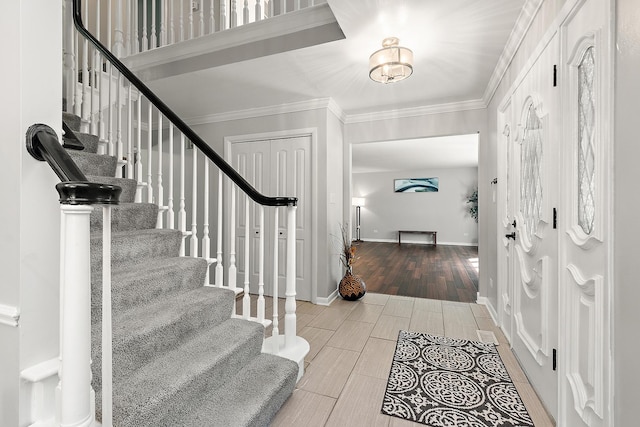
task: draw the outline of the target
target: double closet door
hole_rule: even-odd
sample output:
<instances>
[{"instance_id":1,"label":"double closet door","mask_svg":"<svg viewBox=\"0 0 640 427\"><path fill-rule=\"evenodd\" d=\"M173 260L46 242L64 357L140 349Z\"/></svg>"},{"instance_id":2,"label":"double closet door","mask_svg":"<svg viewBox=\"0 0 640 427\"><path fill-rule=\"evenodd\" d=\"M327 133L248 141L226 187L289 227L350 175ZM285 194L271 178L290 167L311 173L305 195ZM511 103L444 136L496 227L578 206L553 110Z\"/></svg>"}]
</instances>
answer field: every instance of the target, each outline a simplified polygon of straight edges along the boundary
<instances>
[{"instance_id":1,"label":"double closet door","mask_svg":"<svg viewBox=\"0 0 640 427\"><path fill-rule=\"evenodd\" d=\"M267 196L298 197L296 213L296 299L309 301L312 297L311 286L311 145L311 135L295 137L232 143L230 151L232 165L241 175L259 191ZM274 256L277 252L278 278L278 296L284 298L286 286L285 280L286 266L287 208L278 208L278 225L275 229L275 207L264 207L264 228L260 228L260 206L250 201L249 206L249 227L246 226L246 196L238 192L235 213L235 233L237 237L236 253L237 277L237 286L242 287L245 280L245 269L249 269L250 293L258 294L259 272L260 234L264 232L264 295L273 295L274 289L273 268ZM245 261L245 245L249 245L249 263ZM277 237L277 250L274 249L274 242Z\"/></svg>"}]
</instances>

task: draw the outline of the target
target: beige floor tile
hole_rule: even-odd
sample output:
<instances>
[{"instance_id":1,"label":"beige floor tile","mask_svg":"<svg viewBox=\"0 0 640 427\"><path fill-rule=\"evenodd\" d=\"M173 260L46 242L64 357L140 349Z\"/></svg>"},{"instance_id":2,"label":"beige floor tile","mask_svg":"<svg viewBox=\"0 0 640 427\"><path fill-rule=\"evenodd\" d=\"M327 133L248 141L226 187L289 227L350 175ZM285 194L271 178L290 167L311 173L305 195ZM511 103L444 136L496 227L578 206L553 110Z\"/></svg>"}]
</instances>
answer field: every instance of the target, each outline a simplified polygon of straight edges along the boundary
<instances>
[{"instance_id":1,"label":"beige floor tile","mask_svg":"<svg viewBox=\"0 0 640 427\"><path fill-rule=\"evenodd\" d=\"M367 304L379 305L383 305L383 306L387 303L389 299L389 295L373 293L366 293L362 299L361 297L361 301Z\"/></svg>"},{"instance_id":2,"label":"beige floor tile","mask_svg":"<svg viewBox=\"0 0 640 427\"><path fill-rule=\"evenodd\" d=\"M400 330L407 330L409 326L410 320L409 318L392 316L382 314L380 317L371 334L372 337L396 341Z\"/></svg>"},{"instance_id":3,"label":"beige floor tile","mask_svg":"<svg viewBox=\"0 0 640 427\"><path fill-rule=\"evenodd\" d=\"M410 318L413 310L414 300L413 298L391 296L389 300L386 304L383 311L384 315L401 317L405 317Z\"/></svg>"},{"instance_id":4,"label":"beige floor tile","mask_svg":"<svg viewBox=\"0 0 640 427\"><path fill-rule=\"evenodd\" d=\"M443 314L440 312L416 310L414 309L412 316L410 320L409 330L417 332L422 332L437 335L444 335L444 329Z\"/></svg>"},{"instance_id":5,"label":"beige floor tile","mask_svg":"<svg viewBox=\"0 0 640 427\"><path fill-rule=\"evenodd\" d=\"M492 331L500 344L509 344L505 336L502 331L498 326L494 324L493 320L490 318L476 318L476 322L478 326L478 329L483 330Z\"/></svg>"},{"instance_id":6,"label":"beige floor tile","mask_svg":"<svg viewBox=\"0 0 640 427\"><path fill-rule=\"evenodd\" d=\"M511 350L508 346L504 345L500 345L496 347L501 358L513 382L517 382L528 383L528 380L524 372L517 361Z\"/></svg>"},{"instance_id":7,"label":"beige floor tile","mask_svg":"<svg viewBox=\"0 0 640 427\"><path fill-rule=\"evenodd\" d=\"M323 427L335 405L336 399L297 389L289 398L282 407L270 425L272 427L294 427L298 426L313 427Z\"/></svg>"},{"instance_id":8,"label":"beige floor tile","mask_svg":"<svg viewBox=\"0 0 640 427\"><path fill-rule=\"evenodd\" d=\"M359 304L350 314L347 320L352 320L359 321L363 322L376 323L382 312L384 307L382 305L364 304Z\"/></svg>"},{"instance_id":9,"label":"beige floor tile","mask_svg":"<svg viewBox=\"0 0 640 427\"><path fill-rule=\"evenodd\" d=\"M548 414L541 402L535 391L529 383L514 383L519 394L522 399L529 414L536 427L555 427L555 422Z\"/></svg>"},{"instance_id":10,"label":"beige floor tile","mask_svg":"<svg viewBox=\"0 0 640 427\"><path fill-rule=\"evenodd\" d=\"M314 319L310 322L308 326L332 330L337 330L338 328L350 314L350 310L346 310L343 308L334 308L332 306L327 308Z\"/></svg>"},{"instance_id":11,"label":"beige floor tile","mask_svg":"<svg viewBox=\"0 0 640 427\"><path fill-rule=\"evenodd\" d=\"M298 335L306 340L310 345L310 351L304 359L308 361L312 361L323 347L324 347L334 333L334 331L323 329L310 327L306 327L298 331Z\"/></svg>"},{"instance_id":12,"label":"beige floor tile","mask_svg":"<svg viewBox=\"0 0 640 427\"><path fill-rule=\"evenodd\" d=\"M355 301L348 301L341 298L337 298L331 305L331 308L336 309L341 309L345 310L350 311L354 310L356 307L364 303L359 300Z\"/></svg>"},{"instance_id":13,"label":"beige floor tile","mask_svg":"<svg viewBox=\"0 0 640 427\"><path fill-rule=\"evenodd\" d=\"M361 352L365 345L368 339L370 334L374 327L374 323L369 323L349 320L345 320L333 335L327 344L328 346Z\"/></svg>"},{"instance_id":14,"label":"beige floor tile","mask_svg":"<svg viewBox=\"0 0 640 427\"><path fill-rule=\"evenodd\" d=\"M326 396L338 398L356 362L359 356L358 352L325 346L312 361L298 384L298 388Z\"/></svg>"},{"instance_id":15,"label":"beige floor tile","mask_svg":"<svg viewBox=\"0 0 640 427\"><path fill-rule=\"evenodd\" d=\"M328 308L328 306L323 306L307 302L304 304L300 304L297 308L297 313L302 313L314 315L318 315Z\"/></svg>"},{"instance_id":16,"label":"beige floor tile","mask_svg":"<svg viewBox=\"0 0 640 427\"><path fill-rule=\"evenodd\" d=\"M392 361L396 346L396 342L377 338L370 337L360 355L353 372L361 375L365 375L387 380L389 375Z\"/></svg>"},{"instance_id":17,"label":"beige floor tile","mask_svg":"<svg viewBox=\"0 0 640 427\"><path fill-rule=\"evenodd\" d=\"M416 298L414 302L414 310L426 311L430 311L442 313L442 301L432 299Z\"/></svg>"},{"instance_id":18,"label":"beige floor tile","mask_svg":"<svg viewBox=\"0 0 640 427\"><path fill-rule=\"evenodd\" d=\"M456 338L467 339L477 341L478 337L476 331L478 328L471 310L468 303L451 303L443 301L443 316L445 335L449 337Z\"/></svg>"},{"instance_id":19,"label":"beige floor tile","mask_svg":"<svg viewBox=\"0 0 640 427\"><path fill-rule=\"evenodd\" d=\"M386 384L386 380L355 374L350 376L343 392L344 398L338 400L326 425L328 427L387 427L389 424L389 417L384 415L380 412Z\"/></svg>"},{"instance_id":20,"label":"beige floor tile","mask_svg":"<svg viewBox=\"0 0 640 427\"><path fill-rule=\"evenodd\" d=\"M491 318L491 316L488 310L485 305L477 304L470 304L470 307L473 313L476 318Z\"/></svg>"}]
</instances>

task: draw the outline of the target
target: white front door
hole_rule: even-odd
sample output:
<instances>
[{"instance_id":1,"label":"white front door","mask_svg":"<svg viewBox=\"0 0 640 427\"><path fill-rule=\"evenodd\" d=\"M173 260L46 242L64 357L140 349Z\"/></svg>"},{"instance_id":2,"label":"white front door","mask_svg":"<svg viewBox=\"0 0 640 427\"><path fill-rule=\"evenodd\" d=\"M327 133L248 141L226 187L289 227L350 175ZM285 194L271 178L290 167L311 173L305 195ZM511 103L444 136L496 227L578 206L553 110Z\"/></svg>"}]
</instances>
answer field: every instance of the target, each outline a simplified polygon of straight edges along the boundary
<instances>
[{"instance_id":1,"label":"white front door","mask_svg":"<svg viewBox=\"0 0 640 427\"><path fill-rule=\"evenodd\" d=\"M613 391L610 386L611 372L611 282L610 274L612 243L612 167L610 163L613 137L613 89L611 19L611 8L608 1L588 0L572 13L561 27L562 50L563 138L561 189L563 195L559 225L560 235L560 311L562 350L560 354L560 386L561 412L557 424L574 427L593 426L612 426Z\"/></svg>"},{"instance_id":2,"label":"white front door","mask_svg":"<svg viewBox=\"0 0 640 427\"><path fill-rule=\"evenodd\" d=\"M554 210L557 205L559 138L559 89L553 85L554 65L558 64L558 36L551 40L526 72L512 94L510 109L513 135L509 140L509 179L510 211L514 215L506 221L512 224L509 228L513 238L508 238L512 247L509 251L509 287L512 291L511 304L513 325L511 340L514 352L526 374L550 413L555 418L558 412L558 385L555 357L558 341L558 305L557 272L558 242L557 231L554 227Z\"/></svg>"},{"instance_id":3,"label":"white front door","mask_svg":"<svg viewBox=\"0 0 640 427\"><path fill-rule=\"evenodd\" d=\"M311 227L311 139L309 135L295 137L231 143L232 165L244 178L263 194L270 196L290 196L298 198L296 213L296 300L311 300L311 249L310 245ZM286 208L279 208L279 223L277 231L274 231L274 207L264 207L265 256L264 263L266 271L272 271L275 233L278 233L278 267L279 279L278 295L283 298L285 294L286 252L286 237L287 223ZM249 243L250 247L249 266L250 292L257 294L258 290L260 221L260 207L254 203L249 202ZM236 233L238 245L236 249L237 283L241 288L245 279L245 247L247 240L245 222L246 195L238 194L236 212ZM273 295L273 274L264 274L265 295Z\"/></svg>"}]
</instances>

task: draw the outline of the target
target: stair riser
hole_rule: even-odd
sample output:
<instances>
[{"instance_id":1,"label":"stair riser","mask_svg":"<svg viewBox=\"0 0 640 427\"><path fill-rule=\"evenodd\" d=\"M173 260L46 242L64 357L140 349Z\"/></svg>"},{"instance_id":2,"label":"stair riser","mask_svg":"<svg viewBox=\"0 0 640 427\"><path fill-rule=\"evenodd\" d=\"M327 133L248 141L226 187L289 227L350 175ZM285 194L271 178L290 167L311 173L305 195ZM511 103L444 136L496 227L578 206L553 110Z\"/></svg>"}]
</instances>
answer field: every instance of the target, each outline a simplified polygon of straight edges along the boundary
<instances>
[{"instance_id":1,"label":"stair riser","mask_svg":"<svg viewBox=\"0 0 640 427\"><path fill-rule=\"evenodd\" d=\"M111 224L111 228L112 232L129 231L136 230L151 229L155 228L158 216L158 209L157 205L149 204L132 204L126 204L116 205L112 207ZM90 229L92 233L101 231L103 222L103 213L102 209L94 209L90 218Z\"/></svg>"},{"instance_id":2,"label":"stair riser","mask_svg":"<svg viewBox=\"0 0 640 427\"><path fill-rule=\"evenodd\" d=\"M97 153L98 146L99 142L99 137L89 134L83 133L76 131L74 131L75 135L82 144L84 146L84 150L80 150L86 153ZM64 138L65 142L68 138Z\"/></svg>"},{"instance_id":3,"label":"stair riser","mask_svg":"<svg viewBox=\"0 0 640 427\"><path fill-rule=\"evenodd\" d=\"M91 153L85 153L81 151L67 150L67 151L80 170L86 175L94 175L110 177L115 177L117 165L116 158L111 156L93 154Z\"/></svg>"},{"instance_id":4,"label":"stair riser","mask_svg":"<svg viewBox=\"0 0 640 427\"><path fill-rule=\"evenodd\" d=\"M87 175L87 179L92 182L102 183L106 184L115 185L121 187L122 191L120 195L119 201L122 205L122 203L133 203L135 200L135 196L137 188L137 181L132 179L116 178L104 176L91 175Z\"/></svg>"}]
</instances>

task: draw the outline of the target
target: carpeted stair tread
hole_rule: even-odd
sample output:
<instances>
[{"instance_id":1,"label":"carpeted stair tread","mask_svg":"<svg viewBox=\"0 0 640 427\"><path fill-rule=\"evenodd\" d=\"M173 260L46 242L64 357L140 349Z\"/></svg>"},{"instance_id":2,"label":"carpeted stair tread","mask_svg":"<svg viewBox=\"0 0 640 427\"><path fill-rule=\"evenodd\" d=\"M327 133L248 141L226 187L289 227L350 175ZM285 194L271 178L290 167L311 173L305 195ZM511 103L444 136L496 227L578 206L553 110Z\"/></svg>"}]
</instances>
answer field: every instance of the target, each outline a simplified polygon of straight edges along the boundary
<instances>
[{"instance_id":1,"label":"carpeted stair tread","mask_svg":"<svg viewBox=\"0 0 640 427\"><path fill-rule=\"evenodd\" d=\"M111 223L111 228L112 232L120 232L136 230L153 229L156 225L158 214L158 206L150 203L120 203L122 204L112 206ZM90 228L92 232L102 232L103 214L102 209L94 209L90 217Z\"/></svg>"},{"instance_id":2,"label":"carpeted stair tread","mask_svg":"<svg viewBox=\"0 0 640 427\"><path fill-rule=\"evenodd\" d=\"M80 130L81 122L81 118L78 116L74 114L66 112L62 112L62 119L74 132Z\"/></svg>"},{"instance_id":3,"label":"carpeted stair tread","mask_svg":"<svg viewBox=\"0 0 640 427\"><path fill-rule=\"evenodd\" d=\"M116 158L113 156L103 155L74 150L66 150L82 172L86 175L94 175L114 177L116 172L117 162Z\"/></svg>"},{"instance_id":4,"label":"carpeted stair tread","mask_svg":"<svg viewBox=\"0 0 640 427\"><path fill-rule=\"evenodd\" d=\"M80 150L86 153L97 153L99 142L98 136L90 134L83 133L78 131L74 131L75 135L83 146L84 146L84 150ZM63 137L64 142L70 138Z\"/></svg>"},{"instance_id":5,"label":"carpeted stair tread","mask_svg":"<svg viewBox=\"0 0 640 427\"><path fill-rule=\"evenodd\" d=\"M166 297L175 293L193 289L201 288L206 270L206 262L200 258L184 257L165 258L151 259L132 268L117 268L112 271L112 311L114 312L136 306L146 304L150 301ZM100 310L102 295L102 279L99 275L92 277L92 308Z\"/></svg>"},{"instance_id":6,"label":"carpeted stair tread","mask_svg":"<svg viewBox=\"0 0 640 427\"><path fill-rule=\"evenodd\" d=\"M122 188L122 192L119 199L120 203L132 203L135 201L135 197L137 186L137 181L132 179L120 178L113 177L109 176L93 175L87 175L88 181L106 184L117 185Z\"/></svg>"},{"instance_id":7,"label":"carpeted stair tread","mask_svg":"<svg viewBox=\"0 0 640 427\"><path fill-rule=\"evenodd\" d=\"M237 372L251 360L260 354L264 330L260 324L237 319L229 319L215 327L204 329L201 333L182 345L167 353L158 356L132 374L114 381L114 425L125 426L153 426L164 425L160 421L185 404L212 389L223 388L224 384L233 378ZM182 423L170 425L187 425Z\"/></svg>"},{"instance_id":8,"label":"carpeted stair tread","mask_svg":"<svg viewBox=\"0 0 640 427\"><path fill-rule=\"evenodd\" d=\"M249 427L268 426L277 412L294 390L299 366L293 361L269 354L262 353L255 358L227 383L222 388L209 390L194 401L187 402L180 412L171 412L160 425L203 426L238 426Z\"/></svg>"},{"instance_id":9,"label":"carpeted stair tread","mask_svg":"<svg viewBox=\"0 0 640 427\"><path fill-rule=\"evenodd\" d=\"M182 234L179 230L161 229L147 229L145 230L137 230L112 233L112 268L128 265L135 265L151 258L166 258L178 256L182 240ZM102 231L91 233L91 261L93 274L101 272L102 258Z\"/></svg>"}]
</instances>

